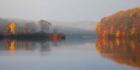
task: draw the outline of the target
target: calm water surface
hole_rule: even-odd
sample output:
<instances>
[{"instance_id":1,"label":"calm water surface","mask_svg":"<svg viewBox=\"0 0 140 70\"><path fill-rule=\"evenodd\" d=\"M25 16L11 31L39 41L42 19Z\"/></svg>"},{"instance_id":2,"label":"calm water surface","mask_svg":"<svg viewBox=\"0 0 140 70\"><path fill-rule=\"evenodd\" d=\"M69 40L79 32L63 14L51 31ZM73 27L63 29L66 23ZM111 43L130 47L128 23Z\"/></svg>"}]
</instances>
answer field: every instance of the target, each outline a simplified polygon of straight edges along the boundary
<instances>
[{"instance_id":1,"label":"calm water surface","mask_svg":"<svg viewBox=\"0 0 140 70\"><path fill-rule=\"evenodd\" d=\"M0 43L0 70L132 70L139 69L140 64L139 60L140 56L136 55L135 55L138 51L133 53L134 48L133 50L131 47L127 48L128 47L125 41L124 42L124 49L121 49L123 44L121 40L121 43L120 40L116 41L117 40L110 41L102 39L89 38L85 37L86 38L66 38L65 40L57 42L48 41L44 42L38 41L26 41L6 40L1 40ZM132 45L136 45L135 41L131 41ZM117 48L112 48L115 47Z\"/></svg>"}]
</instances>

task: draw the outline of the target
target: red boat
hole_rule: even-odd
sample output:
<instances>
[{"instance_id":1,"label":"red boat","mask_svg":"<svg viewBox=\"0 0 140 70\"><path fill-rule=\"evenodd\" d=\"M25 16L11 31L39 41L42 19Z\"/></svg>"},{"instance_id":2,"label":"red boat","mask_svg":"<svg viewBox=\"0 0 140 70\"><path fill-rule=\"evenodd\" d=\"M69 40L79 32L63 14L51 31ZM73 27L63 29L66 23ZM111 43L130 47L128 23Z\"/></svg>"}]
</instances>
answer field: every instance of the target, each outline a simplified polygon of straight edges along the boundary
<instances>
[{"instance_id":1,"label":"red boat","mask_svg":"<svg viewBox=\"0 0 140 70\"><path fill-rule=\"evenodd\" d=\"M57 42L62 40L65 39L65 35L63 34L57 33L53 33L49 35L49 39L52 41Z\"/></svg>"}]
</instances>

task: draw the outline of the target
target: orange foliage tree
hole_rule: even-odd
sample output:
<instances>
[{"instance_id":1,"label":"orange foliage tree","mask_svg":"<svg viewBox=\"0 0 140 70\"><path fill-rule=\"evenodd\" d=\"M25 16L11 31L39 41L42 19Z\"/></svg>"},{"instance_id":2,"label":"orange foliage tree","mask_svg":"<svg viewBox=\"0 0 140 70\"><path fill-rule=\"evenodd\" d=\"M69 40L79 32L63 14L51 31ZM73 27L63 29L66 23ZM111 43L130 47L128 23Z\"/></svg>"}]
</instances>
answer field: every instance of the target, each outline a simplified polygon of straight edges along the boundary
<instances>
[{"instance_id":1,"label":"orange foliage tree","mask_svg":"<svg viewBox=\"0 0 140 70\"><path fill-rule=\"evenodd\" d=\"M126 11L121 11L110 16L106 17L104 17L98 24L97 22L96 30L99 36L107 36L109 35L117 37L124 36L135 36L140 34L140 8L132 8L134 9L130 9Z\"/></svg>"}]
</instances>

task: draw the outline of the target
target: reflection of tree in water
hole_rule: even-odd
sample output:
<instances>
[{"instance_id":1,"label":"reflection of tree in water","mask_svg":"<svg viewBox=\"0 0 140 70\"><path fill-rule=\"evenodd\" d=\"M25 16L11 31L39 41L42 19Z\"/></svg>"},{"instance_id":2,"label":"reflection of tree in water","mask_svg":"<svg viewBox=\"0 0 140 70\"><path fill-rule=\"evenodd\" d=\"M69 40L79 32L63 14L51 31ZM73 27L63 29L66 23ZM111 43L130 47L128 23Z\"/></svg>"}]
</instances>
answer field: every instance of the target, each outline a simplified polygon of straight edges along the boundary
<instances>
[{"instance_id":1,"label":"reflection of tree in water","mask_svg":"<svg viewBox=\"0 0 140 70\"><path fill-rule=\"evenodd\" d=\"M44 52L52 50L50 48L49 42L44 42L46 43L41 42L40 46L41 45L40 51Z\"/></svg>"},{"instance_id":2,"label":"reflection of tree in water","mask_svg":"<svg viewBox=\"0 0 140 70\"><path fill-rule=\"evenodd\" d=\"M0 47L1 45L0 50L9 51L10 51L14 52L23 50L24 51L29 51L40 50L40 52L45 52L50 51L50 46L48 41L44 42L40 42L30 41L25 41L19 40L21 41L17 40L4 40L0 41Z\"/></svg>"},{"instance_id":3,"label":"reflection of tree in water","mask_svg":"<svg viewBox=\"0 0 140 70\"><path fill-rule=\"evenodd\" d=\"M124 39L118 38L120 39L116 38L118 39L113 39L103 38L105 39L101 38L99 38L97 39L96 48L97 52L98 52L104 57L112 60L116 62L116 63L130 65L128 66L136 67L140 68L140 54L139 56L140 52L140 44L138 39Z\"/></svg>"}]
</instances>

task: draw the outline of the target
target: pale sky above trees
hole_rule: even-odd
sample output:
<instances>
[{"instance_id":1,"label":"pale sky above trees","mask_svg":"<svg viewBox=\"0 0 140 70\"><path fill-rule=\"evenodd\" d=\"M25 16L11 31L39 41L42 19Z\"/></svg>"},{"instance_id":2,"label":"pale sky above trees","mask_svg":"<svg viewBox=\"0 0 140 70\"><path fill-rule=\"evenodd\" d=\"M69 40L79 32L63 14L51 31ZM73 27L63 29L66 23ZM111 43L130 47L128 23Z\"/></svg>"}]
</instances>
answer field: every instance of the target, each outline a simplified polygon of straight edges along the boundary
<instances>
[{"instance_id":1,"label":"pale sky above trees","mask_svg":"<svg viewBox=\"0 0 140 70\"><path fill-rule=\"evenodd\" d=\"M106 16L108 16L120 10L128 9L131 8L136 7L140 7L140 0L0 0L0 17L3 18L11 18L28 19L33 20L46 19L50 21L52 20L61 21L98 21L102 18Z\"/></svg>"}]
</instances>

